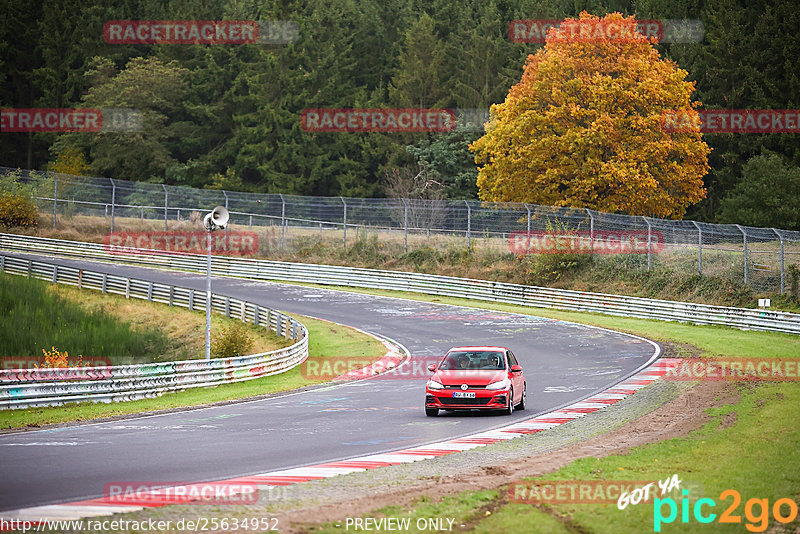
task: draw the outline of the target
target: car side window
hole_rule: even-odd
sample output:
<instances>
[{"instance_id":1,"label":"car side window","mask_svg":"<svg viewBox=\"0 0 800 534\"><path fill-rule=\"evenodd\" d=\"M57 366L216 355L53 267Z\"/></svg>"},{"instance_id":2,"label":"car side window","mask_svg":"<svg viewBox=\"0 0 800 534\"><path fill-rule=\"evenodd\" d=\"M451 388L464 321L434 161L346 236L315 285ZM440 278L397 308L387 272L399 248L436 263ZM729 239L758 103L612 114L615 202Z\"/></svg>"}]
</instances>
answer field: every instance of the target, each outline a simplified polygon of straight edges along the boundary
<instances>
[{"instance_id":1,"label":"car side window","mask_svg":"<svg viewBox=\"0 0 800 534\"><path fill-rule=\"evenodd\" d=\"M508 358L510 366L517 365L518 365L517 359L513 353L514 352L508 351Z\"/></svg>"}]
</instances>

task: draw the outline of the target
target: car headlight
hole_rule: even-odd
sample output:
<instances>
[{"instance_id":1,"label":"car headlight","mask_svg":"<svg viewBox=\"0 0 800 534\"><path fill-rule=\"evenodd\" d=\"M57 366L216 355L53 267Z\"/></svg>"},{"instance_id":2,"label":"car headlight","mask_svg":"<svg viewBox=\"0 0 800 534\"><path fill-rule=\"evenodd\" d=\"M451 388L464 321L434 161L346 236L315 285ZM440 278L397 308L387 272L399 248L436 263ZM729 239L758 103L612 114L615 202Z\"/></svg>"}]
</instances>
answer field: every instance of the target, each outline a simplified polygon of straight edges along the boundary
<instances>
[{"instance_id":1,"label":"car headlight","mask_svg":"<svg viewBox=\"0 0 800 534\"><path fill-rule=\"evenodd\" d=\"M427 383L427 387L431 389L444 389L444 385L434 380L430 379Z\"/></svg>"},{"instance_id":2,"label":"car headlight","mask_svg":"<svg viewBox=\"0 0 800 534\"><path fill-rule=\"evenodd\" d=\"M510 387L510 380L507 378L503 378L505 379L495 382L491 383L485 387L488 390L496 390L505 389Z\"/></svg>"}]
</instances>

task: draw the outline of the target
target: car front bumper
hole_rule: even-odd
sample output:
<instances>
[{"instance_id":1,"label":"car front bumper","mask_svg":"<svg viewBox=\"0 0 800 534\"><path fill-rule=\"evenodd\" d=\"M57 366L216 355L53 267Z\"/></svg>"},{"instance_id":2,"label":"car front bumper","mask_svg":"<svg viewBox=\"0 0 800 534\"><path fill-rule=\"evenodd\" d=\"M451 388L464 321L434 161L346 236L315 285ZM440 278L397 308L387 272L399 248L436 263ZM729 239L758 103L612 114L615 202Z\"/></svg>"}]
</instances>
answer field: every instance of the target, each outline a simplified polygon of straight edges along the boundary
<instances>
[{"instance_id":1,"label":"car front bumper","mask_svg":"<svg viewBox=\"0 0 800 534\"><path fill-rule=\"evenodd\" d=\"M482 409L493 410L506 408L509 390L467 390L467 392L475 393L475 398L453 398L453 392L461 392L461 390L445 389L432 389L426 388L426 395L425 408L435 408L447 410L478 410Z\"/></svg>"}]
</instances>

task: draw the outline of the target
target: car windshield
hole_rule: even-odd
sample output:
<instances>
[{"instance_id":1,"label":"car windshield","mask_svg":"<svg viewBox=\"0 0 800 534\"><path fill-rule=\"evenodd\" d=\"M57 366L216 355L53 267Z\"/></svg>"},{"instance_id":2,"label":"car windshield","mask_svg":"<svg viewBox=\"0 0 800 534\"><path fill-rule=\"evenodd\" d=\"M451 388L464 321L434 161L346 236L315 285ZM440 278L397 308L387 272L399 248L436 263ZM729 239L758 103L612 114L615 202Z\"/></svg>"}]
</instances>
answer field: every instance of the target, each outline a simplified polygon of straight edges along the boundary
<instances>
[{"instance_id":1,"label":"car windshield","mask_svg":"<svg viewBox=\"0 0 800 534\"><path fill-rule=\"evenodd\" d=\"M502 352L494 351L457 351L448 353L443 360L439 367L441 370L501 370L505 369L505 360Z\"/></svg>"}]
</instances>

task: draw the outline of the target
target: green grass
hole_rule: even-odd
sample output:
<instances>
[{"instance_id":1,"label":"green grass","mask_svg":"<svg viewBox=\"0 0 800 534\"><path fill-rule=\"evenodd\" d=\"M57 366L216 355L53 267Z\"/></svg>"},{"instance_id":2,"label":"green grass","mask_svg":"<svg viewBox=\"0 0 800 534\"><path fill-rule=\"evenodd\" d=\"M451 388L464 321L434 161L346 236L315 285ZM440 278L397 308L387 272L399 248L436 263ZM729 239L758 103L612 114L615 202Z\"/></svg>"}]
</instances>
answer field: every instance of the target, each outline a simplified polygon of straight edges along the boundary
<instances>
[{"instance_id":1,"label":"green grass","mask_svg":"<svg viewBox=\"0 0 800 534\"><path fill-rule=\"evenodd\" d=\"M740 492L742 500L736 512L743 519L741 524L727 525L717 522L701 525L690 515L689 524L681 524L680 514L674 523L663 525L662 532L747 532L746 525L756 523L745 516L745 503L752 498L775 500L785 497L800 501L800 427L796 423L797 408L800 404L800 384L789 383L738 384L740 396L737 403L707 410L712 421L688 436L633 448L629 454L584 458L540 479L575 480L662 480L676 473L690 489L690 504L700 497L711 498L718 504L712 511L719 516L732 501L720 499L721 491L732 488ZM653 504L640 504L621 511L613 504L534 505L507 501L507 487L496 489L494 503L487 502L488 492L465 492L434 503L425 498L408 509L383 509L368 513L363 517L427 517L448 516L477 533L525 531L548 533L589 532L653 532ZM700 326L651 320L631 319L575 312L566 312L396 292L357 290L362 292L535 315L595 325L645 336L706 357L800 358L800 336L767 332L745 331L716 326ZM320 526L319 532L342 531L331 524ZM799 518L788 532L800 526ZM468 503L466 510L458 503Z\"/></svg>"},{"instance_id":2,"label":"green grass","mask_svg":"<svg viewBox=\"0 0 800 534\"><path fill-rule=\"evenodd\" d=\"M51 291L47 282L2 273L0 280L0 356L42 356L42 348L49 349L53 346L68 351L71 357L96 357L101 356L119 359L139 358L143 361L154 361L167 352L170 343L166 334L154 327L136 329L130 324L106 313L99 307L89 309L64 295Z\"/></svg>"},{"instance_id":3,"label":"green grass","mask_svg":"<svg viewBox=\"0 0 800 534\"><path fill-rule=\"evenodd\" d=\"M0 428L36 427L47 424L80 421L160 410L204 405L216 402L239 399L300 388L322 382L302 375L298 367L284 373L258 379L208 388L198 388L186 391L166 394L156 398L109 404L80 403L67 406L0 411ZM360 358L376 360L385 354L385 347L377 340L353 329L328 322L300 316L294 316L307 326L310 335L309 350L310 356L321 358L335 358L345 356L355 356Z\"/></svg>"}]
</instances>

